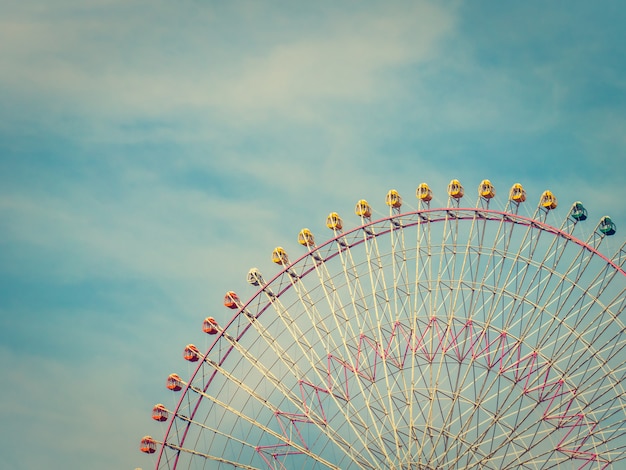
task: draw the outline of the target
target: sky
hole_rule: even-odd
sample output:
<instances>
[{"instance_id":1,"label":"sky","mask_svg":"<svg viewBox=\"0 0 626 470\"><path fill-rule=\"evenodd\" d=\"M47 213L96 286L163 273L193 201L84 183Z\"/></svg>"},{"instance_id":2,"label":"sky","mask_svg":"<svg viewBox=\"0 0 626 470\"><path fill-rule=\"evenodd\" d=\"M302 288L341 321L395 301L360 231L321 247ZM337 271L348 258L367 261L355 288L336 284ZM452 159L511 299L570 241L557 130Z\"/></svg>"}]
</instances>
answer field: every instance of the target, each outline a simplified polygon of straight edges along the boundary
<instances>
[{"instance_id":1,"label":"sky","mask_svg":"<svg viewBox=\"0 0 626 470\"><path fill-rule=\"evenodd\" d=\"M320 241L331 235L323 224L329 211L338 211L348 227L356 225L355 201L365 197L379 214L386 214L385 193L394 187L403 196L407 210L417 207L414 190L421 181L431 185L438 205L446 205L446 184L455 177L465 186L469 206L474 206L477 185L487 177L494 185L501 208L512 183L521 182L529 195L525 210L531 215L542 191L549 188L560 201L553 223L558 224L574 201L581 200L589 211L588 234L603 215L611 215L618 232L602 249L609 257L625 239L626 219L624 192L626 165L626 10L620 1L489 2L485 1L303 1L123 0L0 0L0 370L4 378L0 401L2 467L14 469L148 469L155 460L138 452L139 439L146 434L161 437L165 428L149 419L153 403L176 401L164 383L169 372L192 373L181 352L187 343L208 346L200 327L207 314L225 321L232 314L221 305L224 292L233 289L245 298L255 292L244 280L251 266L272 274L271 252L276 245L300 254L296 233L308 226Z\"/></svg>"}]
</instances>

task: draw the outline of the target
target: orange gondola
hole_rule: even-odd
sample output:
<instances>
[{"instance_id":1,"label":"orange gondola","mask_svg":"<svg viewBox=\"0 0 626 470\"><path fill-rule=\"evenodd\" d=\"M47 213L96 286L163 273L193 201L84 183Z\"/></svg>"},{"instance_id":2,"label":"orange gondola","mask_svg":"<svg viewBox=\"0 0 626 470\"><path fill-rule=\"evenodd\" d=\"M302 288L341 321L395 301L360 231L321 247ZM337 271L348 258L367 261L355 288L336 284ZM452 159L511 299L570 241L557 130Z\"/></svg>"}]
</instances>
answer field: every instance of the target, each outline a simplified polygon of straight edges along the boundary
<instances>
[{"instance_id":1,"label":"orange gondola","mask_svg":"<svg viewBox=\"0 0 626 470\"><path fill-rule=\"evenodd\" d=\"M163 404L157 404L153 407L152 414L152 418L153 420L162 422L167 420L169 415L167 410Z\"/></svg>"},{"instance_id":2,"label":"orange gondola","mask_svg":"<svg viewBox=\"0 0 626 470\"><path fill-rule=\"evenodd\" d=\"M156 452L157 443L156 442L151 436L146 436L141 439L140 448L141 452L152 454Z\"/></svg>"},{"instance_id":3,"label":"orange gondola","mask_svg":"<svg viewBox=\"0 0 626 470\"><path fill-rule=\"evenodd\" d=\"M188 344L185 348L184 350L184 354L183 355L184 359L190 362L197 362L200 358L200 352L196 346L192 344Z\"/></svg>"},{"instance_id":4,"label":"orange gondola","mask_svg":"<svg viewBox=\"0 0 626 470\"><path fill-rule=\"evenodd\" d=\"M166 387L171 390L174 391L179 391L182 389L183 385L182 379L176 374L174 373L168 376L166 383Z\"/></svg>"},{"instance_id":5,"label":"orange gondola","mask_svg":"<svg viewBox=\"0 0 626 470\"><path fill-rule=\"evenodd\" d=\"M239 306L240 302L239 298L236 293L232 291L228 291L225 296L224 299L224 306L231 309L237 309Z\"/></svg>"},{"instance_id":6,"label":"orange gondola","mask_svg":"<svg viewBox=\"0 0 626 470\"><path fill-rule=\"evenodd\" d=\"M206 317L203 323L203 331L208 334L213 335L215 335L218 331L218 324L216 320L212 317Z\"/></svg>"}]
</instances>

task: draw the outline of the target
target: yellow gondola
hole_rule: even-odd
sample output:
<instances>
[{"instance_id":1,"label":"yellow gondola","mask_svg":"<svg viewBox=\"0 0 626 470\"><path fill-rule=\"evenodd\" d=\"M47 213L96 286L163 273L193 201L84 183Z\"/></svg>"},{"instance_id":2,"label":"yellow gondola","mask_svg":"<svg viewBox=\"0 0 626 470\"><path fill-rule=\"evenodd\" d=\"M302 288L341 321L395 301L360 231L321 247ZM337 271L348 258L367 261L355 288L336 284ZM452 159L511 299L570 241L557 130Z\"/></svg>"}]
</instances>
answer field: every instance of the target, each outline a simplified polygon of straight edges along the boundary
<instances>
[{"instance_id":1,"label":"yellow gondola","mask_svg":"<svg viewBox=\"0 0 626 470\"><path fill-rule=\"evenodd\" d=\"M402 199L397 190L393 189L387 193L385 201L387 205L393 208L400 208L402 204Z\"/></svg>"},{"instance_id":2,"label":"yellow gondola","mask_svg":"<svg viewBox=\"0 0 626 470\"><path fill-rule=\"evenodd\" d=\"M298 243L304 246L310 246L314 245L314 237L312 233L308 228L304 228L299 232L298 237Z\"/></svg>"},{"instance_id":3,"label":"yellow gondola","mask_svg":"<svg viewBox=\"0 0 626 470\"><path fill-rule=\"evenodd\" d=\"M361 217L370 218L372 212L371 207L366 200L359 200L356 205L355 210L356 215Z\"/></svg>"},{"instance_id":4,"label":"yellow gondola","mask_svg":"<svg viewBox=\"0 0 626 470\"><path fill-rule=\"evenodd\" d=\"M459 180L454 179L452 180L451 180L448 186L448 192L449 196L455 199L459 199L463 197L464 193L464 189Z\"/></svg>"},{"instance_id":5,"label":"yellow gondola","mask_svg":"<svg viewBox=\"0 0 626 470\"><path fill-rule=\"evenodd\" d=\"M557 198L556 197L551 191L547 190L542 193L540 200L540 205L546 209L551 210L556 208L558 204Z\"/></svg>"},{"instance_id":6,"label":"yellow gondola","mask_svg":"<svg viewBox=\"0 0 626 470\"><path fill-rule=\"evenodd\" d=\"M326 224L329 229L334 230L341 230L343 226L341 217L335 212L331 212L328 216L326 220Z\"/></svg>"},{"instance_id":7,"label":"yellow gondola","mask_svg":"<svg viewBox=\"0 0 626 470\"><path fill-rule=\"evenodd\" d=\"M478 188L479 196L485 199L490 199L494 197L495 195L495 189L494 187L489 180L483 180L479 186Z\"/></svg>"},{"instance_id":8,"label":"yellow gondola","mask_svg":"<svg viewBox=\"0 0 626 470\"><path fill-rule=\"evenodd\" d=\"M277 247L273 250L272 255L272 261L277 264L288 264L288 257L286 251L281 247Z\"/></svg>"},{"instance_id":9,"label":"yellow gondola","mask_svg":"<svg viewBox=\"0 0 626 470\"><path fill-rule=\"evenodd\" d=\"M426 202L428 202L432 200L433 194L429 186L425 183L421 183L418 187L416 191L416 197L420 200Z\"/></svg>"},{"instance_id":10,"label":"yellow gondola","mask_svg":"<svg viewBox=\"0 0 626 470\"><path fill-rule=\"evenodd\" d=\"M509 199L517 203L521 203L525 201L526 199L526 193L523 187L520 183L515 183L511 188L509 194Z\"/></svg>"}]
</instances>

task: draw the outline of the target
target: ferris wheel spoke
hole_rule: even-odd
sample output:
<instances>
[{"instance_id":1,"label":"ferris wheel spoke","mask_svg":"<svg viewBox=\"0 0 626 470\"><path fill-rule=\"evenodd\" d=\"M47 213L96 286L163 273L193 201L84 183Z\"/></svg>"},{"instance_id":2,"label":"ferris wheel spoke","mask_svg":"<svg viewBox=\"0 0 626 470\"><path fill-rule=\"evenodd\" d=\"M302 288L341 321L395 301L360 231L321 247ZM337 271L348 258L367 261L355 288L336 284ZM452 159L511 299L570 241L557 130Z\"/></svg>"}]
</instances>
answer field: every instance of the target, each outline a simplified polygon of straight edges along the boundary
<instances>
[{"instance_id":1,"label":"ferris wheel spoke","mask_svg":"<svg viewBox=\"0 0 626 470\"><path fill-rule=\"evenodd\" d=\"M445 255L446 249L452 251L453 255L450 260L446 260L441 264L439 269L440 273L438 277L446 280L443 284L449 284L449 291L445 295L447 299L442 299L441 305L450 302L449 311L444 311L445 323L444 332L442 336L442 344L450 344L455 334L453 326L457 312L457 305L459 297L464 290L462 288L463 282L473 283L473 277L467 280L463 277L467 270L466 265L471 245L475 238L481 238L480 222L479 212L475 212L472 219L464 251L463 246L458 237L459 222L454 215L447 226L448 230L448 237L443 236L442 249L442 259ZM444 415L440 428L445 431L440 434L435 445L443 439L447 439L449 433L448 429L451 425L451 414L459 399L459 393L447 398L450 402L448 414L440 413ZM442 379L451 377L445 354L441 354L437 368L435 383L439 384ZM469 374L469 367L462 377L459 370L456 383L449 388L458 390L462 388ZM465 313L465 318L471 318L472 302L468 301L469 311ZM459 269L456 262L459 253L463 253ZM470 276L473 272L470 266L469 270ZM446 248L446 241L450 246ZM467 305L463 301L462 305Z\"/></svg>"},{"instance_id":2,"label":"ferris wheel spoke","mask_svg":"<svg viewBox=\"0 0 626 470\"><path fill-rule=\"evenodd\" d=\"M619 354L623 354L626 349L624 342L609 344L596 349L591 347L591 343L581 340L584 345L582 352L574 351L570 352L578 359L566 362L563 373L570 377L575 378L580 396L596 403L597 397L608 391L614 392L616 384L620 383L624 376L624 367L622 362L616 369L612 364ZM623 335L623 331L619 331L611 340Z\"/></svg>"},{"instance_id":3,"label":"ferris wheel spoke","mask_svg":"<svg viewBox=\"0 0 626 470\"><path fill-rule=\"evenodd\" d=\"M287 361L287 369L294 373L294 382L300 384L301 394L299 398L291 388L287 388L283 378L278 378L268 369L262 366L263 361L259 358L252 356L248 350L242 347L235 339L224 333L224 337L230 342L233 347L240 352L247 362L255 367L260 371L262 376L269 380L278 392L283 396L289 399L291 406L296 406L293 412L287 412L282 408L273 408L272 412L277 416L285 416L289 419L295 419L302 423L309 423L314 424L323 431L332 435L332 428L327 427L326 417L317 413L315 408L305 401L302 390L303 384L309 383L304 372L299 370L299 367L294 360L288 359L289 356L284 349L280 347L274 337L263 328L258 318L251 316L252 324L259 333L260 337L266 338L266 344L271 348L277 351L276 356ZM243 381L234 377L215 363L210 361L211 365L223 375L235 383L243 390L247 390L251 395L255 395L254 391L248 388ZM336 443L340 449L346 450L346 444L340 445L341 441L338 434L334 434ZM264 397L256 396L257 400L267 404ZM291 334L295 339L297 334ZM289 324L289 320L284 323ZM302 419L306 416L306 420Z\"/></svg>"},{"instance_id":4,"label":"ferris wheel spoke","mask_svg":"<svg viewBox=\"0 0 626 470\"><path fill-rule=\"evenodd\" d=\"M226 412L230 415L246 423L250 426L259 430L266 435L272 437L282 445L292 448L296 452L305 455L329 468L339 469L337 467L324 459L320 456L311 452L307 446L297 440L292 439L284 433L280 433L268 426L262 423L259 419L242 412L239 408L236 408L201 389L190 384L185 384L187 388ZM275 417L281 413L279 409L261 398L260 403L263 407L268 408ZM255 445L255 451L263 450L264 446ZM250 393L249 389L247 386L244 391ZM270 445L269 448L273 448L277 445ZM258 398L258 394L254 394L254 398Z\"/></svg>"},{"instance_id":5,"label":"ferris wheel spoke","mask_svg":"<svg viewBox=\"0 0 626 470\"><path fill-rule=\"evenodd\" d=\"M432 255L426 252L426 256L417 256L416 270L419 280L419 275L425 272L430 273L425 276L428 279L432 279L431 271L432 267ZM429 221L425 222L426 229L422 232L418 231L418 246L430 246L430 240L431 234ZM451 301L450 314L444 316L450 318L450 320L446 320L446 324L444 336L446 337L453 334L453 330L451 327L451 322L455 314L455 304L458 298L453 298L450 295ZM446 251L445 242L446 238L444 235L441 251L442 254L438 271L440 273L437 277L441 277L446 271L450 271L450 264L444 259L446 255ZM447 235L448 237L452 236L454 241L451 243L453 251L456 250L455 246L456 242L453 234L457 232L455 230L454 222L450 224L449 216L450 212L446 212L446 221L448 223L443 230L447 230ZM440 376L442 371L444 370L444 363L440 361L438 368L437 376ZM428 314L432 320L434 317L434 305L430 303L431 306ZM425 298L432 299L436 298L436 294L434 295L430 294L431 289L429 287L428 292L428 296ZM449 426L447 417L442 424L442 430ZM452 398L451 410L455 405L455 403L458 398L458 395ZM450 285L453 281L454 275L448 275L444 277L450 278ZM424 430L424 436L430 432L428 426ZM451 374L446 370L444 376L450 377ZM432 407L429 407L429 417L432 411ZM415 330L416 332L420 331L416 324ZM459 442L463 439L457 436L456 438ZM445 431L441 431L440 438L443 436ZM426 267L426 269L421 269L420 264ZM415 371L415 360L413 366L413 371ZM432 397L429 396L429 399L432 403ZM465 312L467 317L469 312ZM445 338L442 342L446 342ZM428 422L429 418L425 418ZM428 240L426 243L423 241ZM443 437L445 440L447 437ZM467 376L467 371L465 375Z\"/></svg>"},{"instance_id":6,"label":"ferris wheel spoke","mask_svg":"<svg viewBox=\"0 0 626 470\"><path fill-rule=\"evenodd\" d=\"M260 470L260 468L252 466L244 465L238 462L229 460L219 456L203 453L195 449L191 448L187 448L177 445L169 443L162 443L155 441L176 452L176 456L181 453L188 454L193 456L200 457L207 461L218 462L216 463L227 465L234 468L242 468L248 470Z\"/></svg>"},{"instance_id":7,"label":"ferris wheel spoke","mask_svg":"<svg viewBox=\"0 0 626 470\"><path fill-rule=\"evenodd\" d=\"M516 435L520 438L524 438L527 430L523 428L530 412L534 411L538 405L530 400L524 407L524 394L522 389L509 378L504 375L499 375L492 378L491 386L485 394L484 402L493 405L489 408L485 404L484 409L490 413L494 422L498 422L501 425L508 423L508 417L513 425L509 425L510 429L507 435ZM494 449L493 445L499 441L492 437L489 451L489 455L494 454ZM487 395L493 387L497 387L491 395ZM508 444L506 439L499 445L502 446Z\"/></svg>"},{"instance_id":8,"label":"ferris wheel spoke","mask_svg":"<svg viewBox=\"0 0 626 470\"><path fill-rule=\"evenodd\" d=\"M224 432L217 427L212 427L198 421L195 421L183 415L174 413L172 418L184 422L186 426L190 424L196 427L207 431L229 441L233 441L243 447L247 447L251 453L256 450L254 445L248 442L244 441ZM163 442L162 445L174 451L176 456L181 452L202 457L208 461L212 461L230 465L237 468L244 468L251 470L259 470L258 467L244 465L243 467L239 463L221 457L200 452L194 449L190 449L173 444L169 442ZM172 413L168 410L164 410L168 413Z\"/></svg>"},{"instance_id":9,"label":"ferris wheel spoke","mask_svg":"<svg viewBox=\"0 0 626 470\"><path fill-rule=\"evenodd\" d=\"M351 340L360 336L352 328L352 324L349 320L349 316L344 309L344 301L337 295L338 291L333 279L321 257L320 256L315 268L331 313L336 323L336 329L339 333L344 353L341 357L346 357L347 361L334 356L338 353L328 353L328 378L333 380L333 386L341 388L346 401L344 405L339 407L345 414L346 421L353 429L357 438L364 445L363 452L370 454L371 461L379 460L380 451L373 455L373 450L368 447L363 438L372 432L361 416L362 412L352 406L350 399L349 384L347 375L344 384L337 382L338 374L334 374L332 368L334 364L343 369L343 374L354 374L356 384L359 388L360 395L366 397L364 386L361 381L363 375L360 369L360 349L355 350L350 347ZM363 323L353 302L352 307L355 311L353 318L357 319L359 323ZM339 243L340 251L347 246L347 242L341 241ZM369 408L369 421L373 420L374 416ZM349 340L346 334L353 338Z\"/></svg>"},{"instance_id":10,"label":"ferris wheel spoke","mask_svg":"<svg viewBox=\"0 0 626 470\"><path fill-rule=\"evenodd\" d=\"M559 249L553 242L550 247L553 251L553 255L547 255L535 265L528 262L530 258L522 257L519 252L515 257L514 261L506 281L506 286L514 286L514 298L521 298L520 293L525 290L525 298L533 297L535 305L540 305L540 300L550 283L554 278L554 272L551 268L547 267L550 258L559 259L567 244L563 244ZM535 334L544 327L543 323L544 317L540 314L534 316L523 326L519 323L522 330L521 336L524 337ZM521 313L520 309L523 309L527 302L522 302L516 301L511 305L509 317L505 322L505 328L509 329L515 326L513 322L525 317ZM563 285L560 281L556 283L562 291ZM498 301L502 301L502 296L498 296ZM539 339L539 345L544 340Z\"/></svg>"},{"instance_id":11,"label":"ferris wheel spoke","mask_svg":"<svg viewBox=\"0 0 626 470\"><path fill-rule=\"evenodd\" d=\"M437 427L433 421L433 417L438 415L437 411L438 399L432 394L437 390L442 368L443 355L439 355L439 362L435 365L434 359L442 343L442 334L439 330L439 319L446 325L453 319L453 313L450 309L449 300L454 280L454 274L456 257L458 221L455 210L445 210L445 217L443 221L442 238L437 257L439 262L436 271L436 281L430 294L430 308L428 314L430 321L427 326L427 337L422 333L421 338L427 338L426 344L429 350L428 358L431 364L427 380L431 393L427 407L427 420L422 433L422 446L418 448L420 455L424 454L426 442L431 444L430 452L426 451L426 461L431 461L434 457L438 442L441 434L436 431ZM458 207L458 201L449 198L449 207ZM443 334L449 330L446 326ZM432 270L432 263L428 265ZM428 229L432 228L427 224Z\"/></svg>"},{"instance_id":12,"label":"ferris wheel spoke","mask_svg":"<svg viewBox=\"0 0 626 470\"><path fill-rule=\"evenodd\" d=\"M301 341L305 346L301 352L303 357L307 357L312 369L318 371L317 380L323 384L325 378L330 385L330 369L327 370L327 377L323 376L315 365L324 363L323 358L316 354L316 348L306 340L308 334L296 328L297 319L291 317L287 308L283 305L279 298L272 298L271 302L279 317L285 318L284 326L292 331L293 341ZM354 451L354 446L339 437L339 433L330 426L320 400L318 402L324 425L321 430L328 438L354 462L362 465ZM307 316L314 326L321 325L314 319L321 319L308 292L304 288L303 283L293 279L293 288L297 293L302 306L308 314ZM331 391L336 383L328 390L320 389L324 393L332 397L338 410L344 410L347 404L350 409L350 402L338 403L337 399ZM315 328L319 344L323 344L323 333L328 336L329 330L325 329L320 332L319 328ZM311 413L316 403L305 404L304 412ZM352 428L355 436L360 436L358 431L353 425ZM349 415L344 413L343 415L351 425ZM335 347L335 343L324 345ZM364 447L365 442L359 439Z\"/></svg>"},{"instance_id":13,"label":"ferris wheel spoke","mask_svg":"<svg viewBox=\"0 0 626 470\"><path fill-rule=\"evenodd\" d=\"M405 403L407 398L402 391L407 389L404 374L400 373L395 374L389 369L394 367L393 362L393 342L399 322L398 318L398 301L403 307L410 303L410 298L407 290L398 290L398 278L406 283L406 277L402 274L405 268L404 251L399 246L395 233L401 229L402 223L401 219L394 215L394 208L390 206L391 215L389 236L392 244L391 268L390 272L392 297L397 301L394 305L391 301L386 273L378 244L378 237L368 236L374 234L371 229L364 230L364 240L366 256L369 267L371 291L375 300L374 305L378 333L378 337L375 342L376 353L381 358L382 374L384 378L385 388L388 392L386 397L387 417L389 424L383 424L393 436L397 462L401 460L401 450L405 443L398 432L399 428L399 422L402 418L403 407L397 405L392 395L393 391L400 390L399 404ZM401 366L399 355L395 366Z\"/></svg>"},{"instance_id":14,"label":"ferris wheel spoke","mask_svg":"<svg viewBox=\"0 0 626 470\"><path fill-rule=\"evenodd\" d=\"M392 465L393 459L389 454L391 446L385 442L383 429L386 429L386 420L390 419L389 405L383 402L383 394L380 390L378 364L385 368L385 361L381 357L379 347L380 343L376 337L371 345L364 339L374 331L379 323L380 314L378 307L377 293L373 290L371 296L366 295L367 289L361 281L362 275L359 268L366 270L365 275L369 277L373 266L368 255L358 265L352 255L350 246L341 235L337 246L348 292L354 315L363 317L357 344L352 343L352 353L350 344L344 345L348 362L353 366L352 371L355 375L359 394L364 402L364 410L367 414L371 423L370 428L364 431L372 433L370 450L375 453L388 465ZM369 377L367 390L363 381L359 379L360 372ZM334 233L340 233L340 226ZM373 297L370 305L367 299ZM366 252L369 251L366 240ZM373 446L374 441L379 444Z\"/></svg>"},{"instance_id":15,"label":"ferris wheel spoke","mask_svg":"<svg viewBox=\"0 0 626 470\"><path fill-rule=\"evenodd\" d=\"M255 449L254 445L246 441L242 440L223 431L219 427L215 427L209 426L199 421L196 421L186 416L174 412L173 415L175 419L182 421L185 425L190 424L196 427L206 430L211 433L221 437L228 440L233 441L242 446L247 447L251 450ZM180 450L180 448L176 446L165 443L169 447L176 450ZM172 413L170 410L168 413Z\"/></svg>"},{"instance_id":16,"label":"ferris wheel spoke","mask_svg":"<svg viewBox=\"0 0 626 470\"><path fill-rule=\"evenodd\" d=\"M492 454L506 449L504 456L508 455L508 451L518 448L524 449L522 453L516 452L517 458L505 467L521 465L523 461L522 457L532 450L545 445L545 439L552 437L559 432L557 427L552 427L545 425L548 421L548 411L545 407L545 403L550 400L540 396L532 397L530 393L520 393L510 405L500 411L501 422L510 422L516 424L508 432L504 432L498 439L494 438L492 442L499 442L498 446L492 449ZM558 460L553 448L544 451L543 455L550 460ZM534 414L539 414L541 419L534 418ZM534 460L539 459L539 454L535 454ZM517 386L510 391L519 391Z\"/></svg>"},{"instance_id":17,"label":"ferris wheel spoke","mask_svg":"<svg viewBox=\"0 0 626 470\"><path fill-rule=\"evenodd\" d=\"M576 305L576 310L570 309L567 316L572 316L572 330L577 332L578 341L586 346L585 354L571 355L565 353L571 346L567 344L555 344L555 354L559 357L567 357L567 364L564 370L571 370L584 356L591 360L595 360L602 365L602 369L607 376L615 374L616 361L611 361L620 352L624 349L624 342L621 338L624 332L623 327L615 329L615 315L611 310L612 306L617 307L617 312L623 310L623 303L621 306L614 301L598 310L600 294L605 290L603 289L594 295L584 295ZM624 299L624 290L617 297ZM585 297L590 299L584 304ZM613 366L607 365L610 360ZM592 314L594 318L588 319Z\"/></svg>"},{"instance_id":18,"label":"ferris wheel spoke","mask_svg":"<svg viewBox=\"0 0 626 470\"><path fill-rule=\"evenodd\" d=\"M481 213L476 211L472 220L461 265L460 274L456 276L458 280L455 289L455 293L452 303L451 310L455 315L459 308L464 310L462 318L471 318L475 308L475 304L481 296L475 295L476 290L472 288L469 297L465 299L466 286L475 286L478 279L478 267L483 260L483 256L487 257L487 264L493 259L494 253L504 225L504 219L500 220L494 240L494 246L485 254L478 251L472 256L473 246L484 246L487 221ZM456 383L451 385L452 390L462 390L467 380L471 377L470 368L466 368L463 376L459 373ZM454 406L458 403L460 394L456 393L453 397L449 412L444 421L444 426L453 419ZM447 328L447 337L456 333L450 321ZM484 207L488 207L488 201L480 197L479 201ZM449 376L447 369L445 374ZM474 268L471 263L476 264Z\"/></svg>"},{"instance_id":19,"label":"ferris wheel spoke","mask_svg":"<svg viewBox=\"0 0 626 470\"><path fill-rule=\"evenodd\" d=\"M486 323L490 324L499 319L503 328L515 319L520 318L518 310L524 305L518 302L511 307L508 317L504 318L505 311L502 307L505 292L512 290L514 299L519 299L523 290L528 288L529 283L526 278L537 274L530 269L531 264L527 260L532 259L540 238L533 236L533 225L528 225L519 243L518 250L509 257L508 252L508 246L513 236L513 229L518 225L512 225L509 236L505 238L505 246L502 252L505 256L502 260L496 260L500 267L494 273L496 277L487 271L483 280L483 285L491 280L490 284L494 286L501 286L501 288L496 288L483 304L481 308L485 311ZM493 259L497 259L499 252L492 249ZM531 324L525 327L530 328Z\"/></svg>"},{"instance_id":20,"label":"ferris wheel spoke","mask_svg":"<svg viewBox=\"0 0 626 470\"><path fill-rule=\"evenodd\" d=\"M463 387L462 382L457 381L455 385L457 391L452 396L445 397L444 408L440 411L443 417L441 424L441 430L437 444L442 441L446 441L449 439L457 440L459 444L463 442L462 446L457 445L456 447L443 444L443 451L437 453L436 458L440 463L444 461L450 453L459 456L463 455L463 451L471 448L476 445L476 441L468 441L457 417L462 415L461 394L458 390ZM444 410L447 406L447 412Z\"/></svg>"},{"instance_id":21,"label":"ferris wheel spoke","mask_svg":"<svg viewBox=\"0 0 626 470\"><path fill-rule=\"evenodd\" d=\"M569 274L575 272L578 263L583 263L585 248L580 246L577 253L574 254L572 264L561 274L557 274L556 267L565 252L570 245L570 239L561 240L559 237L555 237L545 252L542 259L538 260L538 264L531 285L536 284L529 293L536 294L535 300L538 304L544 302L541 300L550 287L552 289L544 303L549 304L551 300L562 284L561 279L569 279ZM574 278L572 285L577 283L578 278ZM556 283L551 281L556 278Z\"/></svg>"},{"instance_id":22,"label":"ferris wheel spoke","mask_svg":"<svg viewBox=\"0 0 626 470\"><path fill-rule=\"evenodd\" d=\"M394 303L393 334L387 344L387 355L402 372L398 373L395 379L396 388L400 388L401 397L395 409L398 414L401 425L396 425L396 434L403 437L399 439L398 451L400 454L399 461L406 460L414 443L410 436L411 420L406 418L406 409L412 402L411 386L413 377L406 373L406 357L411 346L405 335L411 330L411 320L413 316L411 282L408 271L407 254L402 223L392 226L390 233L391 250L392 254L393 294Z\"/></svg>"},{"instance_id":23,"label":"ferris wheel spoke","mask_svg":"<svg viewBox=\"0 0 626 470\"><path fill-rule=\"evenodd\" d=\"M339 409L346 410L346 420L363 446L363 452L367 453L373 462L380 460L378 454L374 454L364 439L372 431L368 429L367 421L362 418L359 410L353 408L350 399L348 374L353 374L361 396L365 396L365 390L361 381L362 375L359 361L360 357L359 350L351 349L350 343L359 336L352 328L352 324L347 320L348 316L344 311L344 305L337 295L337 289L325 263L320 263L317 269L330 310L335 318L337 331L340 331L341 342L343 349L343 354L334 358L338 351L333 353L329 350L328 361L328 375L333 378L334 386L340 388L351 411L344 405ZM341 360L337 365L342 369L346 379L343 384L336 380L341 376L333 373L332 366L333 360ZM339 311L343 312L339 317L334 313ZM374 416L369 412L370 421ZM346 331L341 330L347 326ZM348 358L345 361L341 357ZM358 322L362 321L359 317Z\"/></svg>"},{"instance_id":24,"label":"ferris wheel spoke","mask_svg":"<svg viewBox=\"0 0 626 470\"><path fill-rule=\"evenodd\" d=\"M305 407L301 400L291 389L286 386L285 377L277 377L272 370L265 366L263 359L252 354L249 348L242 346L240 342L226 332L222 332L222 338L228 342L231 347L241 355L242 360L252 368L257 370L260 376L269 382L273 387L292 403L297 405L300 409L304 409ZM277 358L286 365L285 370L290 371L295 379L307 377L301 370L297 362L291 358L287 351L283 348L279 344L267 329L262 326L261 322L257 319L250 319L252 325L259 336L258 337L263 339L267 347L274 351ZM206 358L205 362L226 378L232 380L236 380L219 363ZM318 415L315 419L319 420L321 419Z\"/></svg>"}]
</instances>

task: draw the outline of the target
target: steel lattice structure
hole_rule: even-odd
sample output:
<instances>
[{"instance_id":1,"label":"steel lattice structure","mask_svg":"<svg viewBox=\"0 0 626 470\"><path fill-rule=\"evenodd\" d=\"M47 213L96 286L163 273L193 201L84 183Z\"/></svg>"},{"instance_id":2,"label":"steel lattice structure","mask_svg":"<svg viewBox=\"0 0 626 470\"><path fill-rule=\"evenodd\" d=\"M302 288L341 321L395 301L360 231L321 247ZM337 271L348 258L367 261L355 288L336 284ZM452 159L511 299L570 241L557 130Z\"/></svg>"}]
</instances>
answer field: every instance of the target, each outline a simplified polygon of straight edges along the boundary
<instances>
[{"instance_id":1,"label":"steel lattice structure","mask_svg":"<svg viewBox=\"0 0 626 470\"><path fill-rule=\"evenodd\" d=\"M512 188L505 210L488 208L495 191L488 181L481 182L476 207L462 207L463 187L452 181L447 208L430 208L431 190L418 189L419 210L402 211L400 196L393 190L387 196L389 215L372 221L370 205L360 200L356 208L361 224L344 232L340 216L331 213L326 225L334 231L329 240L317 245L306 228L299 236L306 252L292 262L280 247L272 253L280 271L267 281L253 268L247 278L258 290L244 302L231 292L224 300L235 312L228 322L205 321L205 329L214 339L205 354L189 344L184 356L198 365L189 379L169 376L168 387L182 394L174 411L157 404L153 417L167 423L164 439L143 438L142 451L155 454L157 469L190 468L307 469L608 468L626 456L625 329L622 316L626 301L625 244L611 258L600 253L601 242L616 229L606 216L584 241L575 235L587 212L576 202L558 228L546 222L557 200L545 192L533 217L518 216L518 206L526 199L521 186Z\"/></svg>"}]
</instances>

